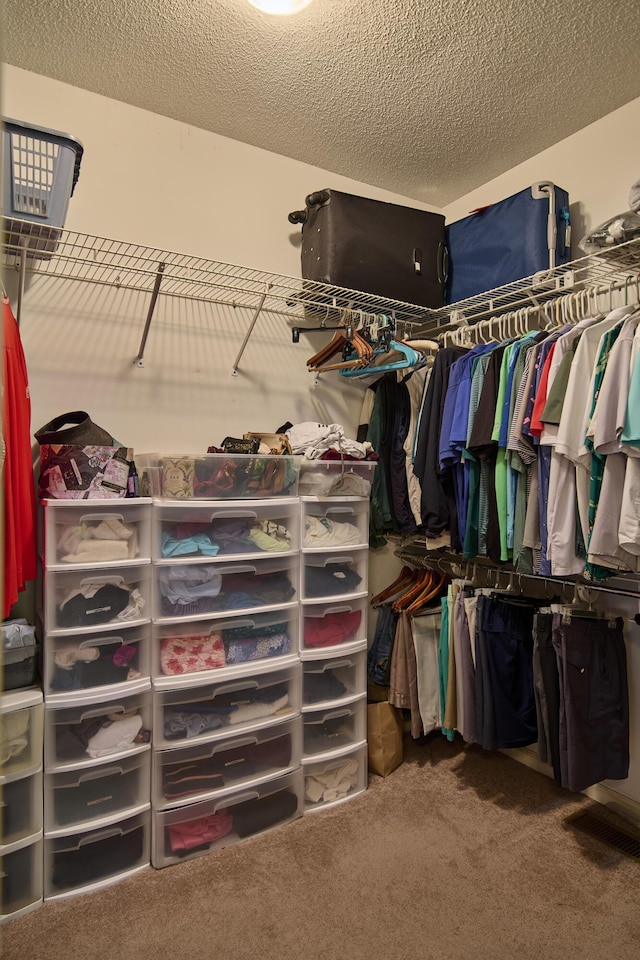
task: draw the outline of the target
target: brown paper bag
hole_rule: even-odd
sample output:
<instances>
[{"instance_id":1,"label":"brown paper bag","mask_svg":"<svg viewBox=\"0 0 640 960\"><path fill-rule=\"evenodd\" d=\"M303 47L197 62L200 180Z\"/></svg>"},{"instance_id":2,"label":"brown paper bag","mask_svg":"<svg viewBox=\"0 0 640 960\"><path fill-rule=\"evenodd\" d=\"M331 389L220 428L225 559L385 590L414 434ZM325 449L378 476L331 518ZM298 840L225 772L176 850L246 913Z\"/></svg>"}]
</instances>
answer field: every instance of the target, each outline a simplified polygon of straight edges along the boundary
<instances>
[{"instance_id":1,"label":"brown paper bag","mask_svg":"<svg viewBox=\"0 0 640 960\"><path fill-rule=\"evenodd\" d=\"M368 764L370 772L386 777L403 762L403 737L402 718L400 712L386 700L385 702L369 703L367 707L367 714Z\"/></svg>"}]
</instances>

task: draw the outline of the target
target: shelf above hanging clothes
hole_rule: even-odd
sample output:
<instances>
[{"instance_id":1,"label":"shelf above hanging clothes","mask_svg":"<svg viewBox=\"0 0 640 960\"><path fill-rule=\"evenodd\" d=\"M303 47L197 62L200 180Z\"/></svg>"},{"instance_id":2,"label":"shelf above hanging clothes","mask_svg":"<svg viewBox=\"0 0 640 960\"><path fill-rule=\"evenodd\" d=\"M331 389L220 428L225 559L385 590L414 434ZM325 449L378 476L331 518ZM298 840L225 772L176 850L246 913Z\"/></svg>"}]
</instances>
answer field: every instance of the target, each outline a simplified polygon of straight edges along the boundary
<instances>
[{"instance_id":1,"label":"shelf above hanging clothes","mask_svg":"<svg viewBox=\"0 0 640 960\"><path fill-rule=\"evenodd\" d=\"M142 366L143 351L158 296L182 298L248 309L254 312L234 368L235 372L260 312L282 315L304 330L305 326L357 320L357 314L392 317L405 333L415 336L438 333L461 319L470 324L488 316L544 302L566 292L594 286L637 284L640 271L640 239L627 242L596 256L591 255L461 302L433 309L378 297L367 293L131 243L61 229L54 245L44 249L38 232L52 228L29 222L3 219L3 267L20 271L19 308L26 276L51 277L148 293L150 302L140 349L135 361Z\"/></svg>"}]
</instances>

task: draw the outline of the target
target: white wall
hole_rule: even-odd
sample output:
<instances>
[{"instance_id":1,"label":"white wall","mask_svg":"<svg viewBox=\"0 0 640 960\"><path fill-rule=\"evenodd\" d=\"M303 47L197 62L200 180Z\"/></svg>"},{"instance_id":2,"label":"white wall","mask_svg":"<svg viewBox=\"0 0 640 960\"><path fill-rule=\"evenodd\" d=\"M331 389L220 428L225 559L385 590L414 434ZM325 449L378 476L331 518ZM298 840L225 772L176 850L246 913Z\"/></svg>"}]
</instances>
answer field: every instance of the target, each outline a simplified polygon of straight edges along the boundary
<instances>
[{"instance_id":1,"label":"white wall","mask_svg":"<svg viewBox=\"0 0 640 960\"><path fill-rule=\"evenodd\" d=\"M448 223L461 219L477 207L501 200L525 188L535 181L548 179L569 192L573 230L573 258L583 256L577 246L578 241L592 228L628 208L629 187L640 177L640 97L571 136L513 168L509 171L451 203L443 211Z\"/></svg>"}]
</instances>

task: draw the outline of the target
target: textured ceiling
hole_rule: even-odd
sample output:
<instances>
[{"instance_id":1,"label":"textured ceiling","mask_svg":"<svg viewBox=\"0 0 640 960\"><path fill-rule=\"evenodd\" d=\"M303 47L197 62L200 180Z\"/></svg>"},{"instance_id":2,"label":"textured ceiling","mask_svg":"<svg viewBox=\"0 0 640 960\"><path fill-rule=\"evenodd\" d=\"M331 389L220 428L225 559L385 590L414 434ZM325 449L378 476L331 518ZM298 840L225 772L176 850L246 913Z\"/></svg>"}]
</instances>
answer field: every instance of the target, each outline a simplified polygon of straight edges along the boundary
<instances>
[{"instance_id":1,"label":"textured ceiling","mask_svg":"<svg viewBox=\"0 0 640 960\"><path fill-rule=\"evenodd\" d=\"M5 0L4 59L11 64L440 207L640 95L638 0L403 0L316 0L296 17L269 16L238 0Z\"/></svg>"}]
</instances>

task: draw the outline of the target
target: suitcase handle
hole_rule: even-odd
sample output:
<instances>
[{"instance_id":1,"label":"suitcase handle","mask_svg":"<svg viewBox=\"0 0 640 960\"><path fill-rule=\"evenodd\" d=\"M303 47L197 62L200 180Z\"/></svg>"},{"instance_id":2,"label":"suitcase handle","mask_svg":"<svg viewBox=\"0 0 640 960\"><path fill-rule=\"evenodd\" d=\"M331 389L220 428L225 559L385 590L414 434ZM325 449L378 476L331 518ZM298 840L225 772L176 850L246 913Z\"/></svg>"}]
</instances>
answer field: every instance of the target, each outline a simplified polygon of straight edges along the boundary
<instances>
[{"instance_id":1,"label":"suitcase handle","mask_svg":"<svg viewBox=\"0 0 640 960\"><path fill-rule=\"evenodd\" d=\"M319 206L329 201L331 195L330 190L326 189L311 193L305 198L305 202L308 207Z\"/></svg>"},{"instance_id":2,"label":"suitcase handle","mask_svg":"<svg viewBox=\"0 0 640 960\"><path fill-rule=\"evenodd\" d=\"M448 279L449 273L449 252L445 243L440 242L438 246L437 257L437 270L438 282L443 285L445 284Z\"/></svg>"},{"instance_id":3,"label":"suitcase handle","mask_svg":"<svg viewBox=\"0 0 640 960\"><path fill-rule=\"evenodd\" d=\"M307 216L306 210L300 210L289 213L288 217L288 221L293 224L303 224L306 222Z\"/></svg>"}]
</instances>

